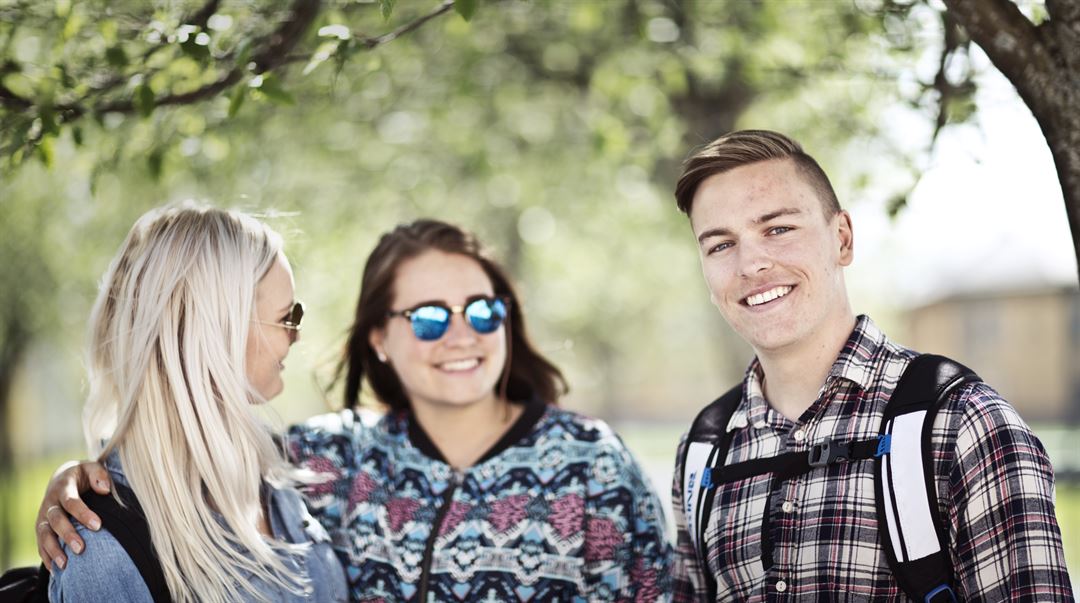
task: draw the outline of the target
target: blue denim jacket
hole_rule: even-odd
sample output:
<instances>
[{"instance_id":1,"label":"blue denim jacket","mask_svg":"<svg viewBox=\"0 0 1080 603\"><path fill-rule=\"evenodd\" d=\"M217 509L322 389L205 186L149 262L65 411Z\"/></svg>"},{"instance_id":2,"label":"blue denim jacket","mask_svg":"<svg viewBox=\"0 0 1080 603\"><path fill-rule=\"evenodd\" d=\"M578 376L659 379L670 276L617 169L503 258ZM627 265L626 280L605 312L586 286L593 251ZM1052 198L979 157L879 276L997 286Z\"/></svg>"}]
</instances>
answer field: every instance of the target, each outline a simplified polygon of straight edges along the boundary
<instances>
[{"instance_id":1,"label":"blue denim jacket","mask_svg":"<svg viewBox=\"0 0 1080 603\"><path fill-rule=\"evenodd\" d=\"M72 520L86 546L83 554L75 555L65 546L64 551L68 559L67 567L61 571L54 563L49 588L49 600L54 603L152 602L152 597L137 568L118 541L104 528L95 532ZM299 494L293 489L270 490L269 503L270 525L274 538L292 543L312 542L305 553L284 559L286 566L305 575L310 581L305 593L296 594L257 580L258 591L268 600L284 602L313 601L347 601L347 593L344 572L330 545L330 539L320 523L311 518ZM113 480L127 484L116 454L105 461Z\"/></svg>"}]
</instances>

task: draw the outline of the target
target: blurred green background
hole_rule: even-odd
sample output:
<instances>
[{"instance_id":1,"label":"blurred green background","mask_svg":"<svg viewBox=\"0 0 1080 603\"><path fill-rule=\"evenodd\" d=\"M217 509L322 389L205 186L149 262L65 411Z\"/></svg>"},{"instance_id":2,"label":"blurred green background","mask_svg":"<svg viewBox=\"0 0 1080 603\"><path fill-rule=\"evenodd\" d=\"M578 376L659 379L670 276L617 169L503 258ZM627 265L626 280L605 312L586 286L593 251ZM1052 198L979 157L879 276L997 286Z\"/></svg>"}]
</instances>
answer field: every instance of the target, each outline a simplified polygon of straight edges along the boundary
<instances>
[{"instance_id":1,"label":"blurred green background","mask_svg":"<svg viewBox=\"0 0 1080 603\"><path fill-rule=\"evenodd\" d=\"M1080 366L1080 315L1075 266L1051 159L1027 110L977 47L950 37L957 28L937 4L917 2L662 0L392 2L26 2L0 0L0 437L0 516L0 568L34 562L33 515L49 474L62 460L85 455L80 424L83 334L97 282L136 216L164 202L195 198L258 212L285 235L299 294L308 307L303 338L290 354L284 393L268 411L280 426L338 406L339 391L325 392L358 291L363 262L379 234L399 222L432 215L476 230L519 280L533 337L571 382L565 405L614 423L667 498L675 443L698 409L740 377L751 355L708 302L692 237L671 196L680 161L691 148L735 127L762 127L789 132L820 160L855 219L858 260L848 273L856 310L870 313L896 341L967 362L1012 400L1046 443L1059 474L1058 507L1070 567L1080 567ZM1024 219L1008 188L1023 185ZM1043 5L1025 1L1021 8L1037 20ZM983 248L1009 248L1008 260ZM308 19L296 33L287 26Z\"/></svg>"}]
</instances>

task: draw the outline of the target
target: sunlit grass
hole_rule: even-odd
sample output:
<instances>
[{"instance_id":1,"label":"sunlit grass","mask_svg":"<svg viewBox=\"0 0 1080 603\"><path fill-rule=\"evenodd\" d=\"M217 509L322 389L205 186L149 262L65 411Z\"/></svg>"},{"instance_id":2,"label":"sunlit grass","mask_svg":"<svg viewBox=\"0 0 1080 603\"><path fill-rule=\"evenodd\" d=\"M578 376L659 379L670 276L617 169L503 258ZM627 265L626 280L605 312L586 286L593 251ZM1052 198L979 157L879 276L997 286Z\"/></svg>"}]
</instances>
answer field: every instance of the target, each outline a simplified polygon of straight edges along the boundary
<instances>
[{"instance_id":1,"label":"sunlit grass","mask_svg":"<svg viewBox=\"0 0 1080 603\"><path fill-rule=\"evenodd\" d=\"M37 510L50 476L61 463L75 457L70 456L49 458L21 466L10 486L5 483L4 488L10 488L7 499L12 506L11 523L4 528L12 535L12 551L10 562L12 567L30 565L39 563L34 532Z\"/></svg>"}]
</instances>

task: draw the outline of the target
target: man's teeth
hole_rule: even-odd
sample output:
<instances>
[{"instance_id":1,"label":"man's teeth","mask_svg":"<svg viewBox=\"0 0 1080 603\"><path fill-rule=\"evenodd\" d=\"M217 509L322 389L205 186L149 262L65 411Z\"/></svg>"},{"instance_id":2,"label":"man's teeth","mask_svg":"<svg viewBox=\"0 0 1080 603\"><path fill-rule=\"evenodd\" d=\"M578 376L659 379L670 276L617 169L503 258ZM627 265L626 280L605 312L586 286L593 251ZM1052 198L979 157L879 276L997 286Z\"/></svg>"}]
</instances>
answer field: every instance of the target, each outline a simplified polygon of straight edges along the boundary
<instances>
[{"instance_id":1,"label":"man's teeth","mask_svg":"<svg viewBox=\"0 0 1080 603\"><path fill-rule=\"evenodd\" d=\"M792 290L792 286L780 286L759 294L753 295L746 298L746 303L750 306L756 306L773 300L786 295Z\"/></svg>"},{"instance_id":2,"label":"man's teeth","mask_svg":"<svg viewBox=\"0 0 1080 603\"><path fill-rule=\"evenodd\" d=\"M439 365L440 369L448 371L463 371L471 369L479 365L479 358L471 358L469 359L465 359L443 363Z\"/></svg>"}]
</instances>

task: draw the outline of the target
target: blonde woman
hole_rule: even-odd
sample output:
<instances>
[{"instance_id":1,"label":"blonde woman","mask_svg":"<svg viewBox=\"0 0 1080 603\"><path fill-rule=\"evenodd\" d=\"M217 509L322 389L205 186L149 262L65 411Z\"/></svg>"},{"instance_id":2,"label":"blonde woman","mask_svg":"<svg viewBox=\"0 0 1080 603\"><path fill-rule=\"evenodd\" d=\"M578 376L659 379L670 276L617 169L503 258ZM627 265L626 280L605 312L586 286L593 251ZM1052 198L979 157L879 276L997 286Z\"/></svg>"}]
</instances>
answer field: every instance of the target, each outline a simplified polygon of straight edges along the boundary
<instances>
[{"instance_id":1,"label":"blonde woman","mask_svg":"<svg viewBox=\"0 0 1080 603\"><path fill-rule=\"evenodd\" d=\"M84 428L92 456L105 463L114 482L130 487L145 517L171 600L213 602L235 601L346 600L344 574L319 523L310 519L299 495L286 487L290 470L269 429L252 410L282 391L281 369L290 347L297 337L303 307L294 299L293 278L278 235L257 219L238 213L190 204L151 211L137 221L106 274L91 318L88 362L90 390L84 413ZM151 601L151 593L131 558L107 528L93 531L76 526L86 545L82 555L69 555L64 568L54 565L49 591L50 601Z\"/></svg>"}]
</instances>

